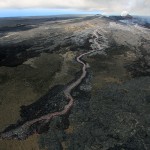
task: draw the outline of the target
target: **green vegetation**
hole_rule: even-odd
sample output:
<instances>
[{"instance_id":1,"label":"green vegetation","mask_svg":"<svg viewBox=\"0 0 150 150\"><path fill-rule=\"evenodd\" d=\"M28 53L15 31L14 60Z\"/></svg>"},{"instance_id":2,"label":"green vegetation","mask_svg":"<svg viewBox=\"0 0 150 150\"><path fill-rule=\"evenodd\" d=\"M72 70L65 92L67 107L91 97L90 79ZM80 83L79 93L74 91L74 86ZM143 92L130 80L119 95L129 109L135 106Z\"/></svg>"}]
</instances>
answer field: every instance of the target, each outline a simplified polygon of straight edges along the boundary
<instances>
[{"instance_id":1,"label":"green vegetation","mask_svg":"<svg viewBox=\"0 0 150 150\"><path fill-rule=\"evenodd\" d=\"M53 85L61 84L65 84L73 79L76 72L78 72L81 66L77 63L72 62L72 60L67 61L62 57L58 54L46 54L44 53L39 57L28 60L28 62L21 65L17 67L1 67L0 70L0 115L1 113L0 118L1 125L0 123L0 128L1 132L7 125L14 123L20 118L19 114L20 106L25 105L31 104L47 92L49 88L55 86ZM4 140L0 142L0 147L3 149L7 150L11 148L11 150L21 149L22 150L26 149L31 150L37 150L38 148L38 140L39 136L33 135L35 136L32 136L28 139L24 141L17 142L13 140L8 141ZM66 73L64 73L64 68L67 68ZM57 77L57 74L62 75Z\"/></svg>"},{"instance_id":2,"label":"green vegetation","mask_svg":"<svg viewBox=\"0 0 150 150\"><path fill-rule=\"evenodd\" d=\"M123 46L118 46L120 47L114 46L116 47L108 48L106 51L107 55L106 56L102 55L98 55L88 56L85 58L86 60L90 65L91 69L93 72L92 88L94 93L100 88L105 85L109 83L117 83L119 84L129 78L129 74L124 67L124 66L126 62L126 53L129 49L128 48Z\"/></svg>"},{"instance_id":3,"label":"green vegetation","mask_svg":"<svg viewBox=\"0 0 150 150\"><path fill-rule=\"evenodd\" d=\"M0 76L0 84L2 84L6 83L9 79L10 78L6 75L8 74L1 73Z\"/></svg>"},{"instance_id":4,"label":"green vegetation","mask_svg":"<svg viewBox=\"0 0 150 150\"><path fill-rule=\"evenodd\" d=\"M1 124L0 127L1 130L9 124L15 122L18 118L19 120L19 114L20 106L25 105L31 104L47 92L49 88L55 86L53 85L61 84L65 84L74 78L74 74L78 71L79 67L78 65L73 65L71 61L68 61L65 65L67 65L67 72L67 73L60 76L62 77L58 79L56 76L56 72L57 73L61 74L63 69L62 67L64 64L63 61L65 60L59 55L57 54L45 54L45 53L38 57L31 60L28 60L29 62L21 65L17 67L1 67L0 70L0 80L2 84L0 84L0 117ZM71 72L71 74L69 73L68 72ZM5 114L5 116L2 115Z\"/></svg>"}]
</instances>

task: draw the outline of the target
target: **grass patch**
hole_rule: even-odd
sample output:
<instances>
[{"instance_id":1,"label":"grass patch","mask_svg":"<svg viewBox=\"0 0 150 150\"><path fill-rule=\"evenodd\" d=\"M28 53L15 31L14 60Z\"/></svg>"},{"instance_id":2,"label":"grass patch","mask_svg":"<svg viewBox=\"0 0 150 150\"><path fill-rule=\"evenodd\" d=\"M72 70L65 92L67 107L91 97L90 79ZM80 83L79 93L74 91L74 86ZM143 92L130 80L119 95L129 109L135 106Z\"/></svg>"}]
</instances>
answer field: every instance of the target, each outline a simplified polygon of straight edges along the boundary
<instances>
[{"instance_id":1,"label":"grass patch","mask_svg":"<svg viewBox=\"0 0 150 150\"><path fill-rule=\"evenodd\" d=\"M68 62L64 64L67 65L67 73L62 75L60 78L56 78L56 73L61 74L63 70L62 66L64 61L64 59L58 54L42 54L41 56L32 60L32 66L29 62L29 64L23 64L19 66L15 67L1 67L0 69L0 73L3 83L4 84L0 84L0 119L1 125L0 123L0 128L1 132L7 125L14 123L20 118L20 106L24 105L28 105L34 102L47 92L49 88L55 85L60 84L65 84L74 78L75 73L79 71L80 67L80 65L71 61L66 61Z\"/></svg>"},{"instance_id":2,"label":"grass patch","mask_svg":"<svg viewBox=\"0 0 150 150\"><path fill-rule=\"evenodd\" d=\"M99 89L105 85L111 83L116 83L120 84L121 83L129 78L130 78L130 76L126 69L124 67L125 64L127 59L126 58L126 53L128 49L129 48L122 46L118 46L120 47L114 47L106 49L107 56L102 55L98 55L88 56L84 59L90 64L90 67L93 72L92 89L92 90L94 93Z\"/></svg>"},{"instance_id":3,"label":"grass patch","mask_svg":"<svg viewBox=\"0 0 150 150\"><path fill-rule=\"evenodd\" d=\"M29 65L25 65L23 64L19 66L15 67L1 67L0 70L0 105L0 122L1 122L0 126L0 130L1 130L11 123L15 123L18 118L19 120L20 114L19 115L20 106L30 104L35 101L41 96L45 94L48 90L50 86L52 86L53 79L56 73L56 72L60 71L61 67L61 64L63 60L59 55L55 54L43 54L39 57L34 59L34 64L35 68L34 68Z\"/></svg>"},{"instance_id":4,"label":"grass patch","mask_svg":"<svg viewBox=\"0 0 150 150\"><path fill-rule=\"evenodd\" d=\"M1 73L0 76L0 84L4 84L5 83L9 80L9 76L6 75L8 74Z\"/></svg>"},{"instance_id":5,"label":"grass patch","mask_svg":"<svg viewBox=\"0 0 150 150\"><path fill-rule=\"evenodd\" d=\"M39 150L38 141L38 135L34 135L32 136L27 139L23 141L13 140L8 140L10 141L6 140L1 140L0 142L0 146L1 150Z\"/></svg>"}]
</instances>

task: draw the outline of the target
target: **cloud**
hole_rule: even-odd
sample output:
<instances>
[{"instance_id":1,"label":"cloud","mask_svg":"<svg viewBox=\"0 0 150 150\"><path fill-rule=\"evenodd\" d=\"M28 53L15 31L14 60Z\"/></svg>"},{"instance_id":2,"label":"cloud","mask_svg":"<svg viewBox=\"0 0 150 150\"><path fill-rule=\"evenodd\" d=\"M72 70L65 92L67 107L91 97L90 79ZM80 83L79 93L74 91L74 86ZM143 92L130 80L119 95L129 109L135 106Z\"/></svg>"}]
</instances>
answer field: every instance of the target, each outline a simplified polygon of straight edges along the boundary
<instances>
[{"instance_id":1,"label":"cloud","mask_svg":"<svg viewBox=\"0 0 150 150\"><path fill-rule=\"evenodd\" d=\"M19 8L17 9L36 8L41 8L60 9L73 9L91 11L104 11L102 12L108 14L110 13L121 14L122 11L126 11L130 13L131 14L146 15L150 15L150 0L0 0L0 9L5 8L9 9L14 9Z\"/></svg>"},{"instance_id":2,"label":"cloud","mask_svg":"<svg viewBox=\"0 0 150 150\"><path fill-rule=\"evenodd\" d=\"M121 14L121 16L127 16L129 13L127 11L123 11Z\"/></svg>"}]
</instances>

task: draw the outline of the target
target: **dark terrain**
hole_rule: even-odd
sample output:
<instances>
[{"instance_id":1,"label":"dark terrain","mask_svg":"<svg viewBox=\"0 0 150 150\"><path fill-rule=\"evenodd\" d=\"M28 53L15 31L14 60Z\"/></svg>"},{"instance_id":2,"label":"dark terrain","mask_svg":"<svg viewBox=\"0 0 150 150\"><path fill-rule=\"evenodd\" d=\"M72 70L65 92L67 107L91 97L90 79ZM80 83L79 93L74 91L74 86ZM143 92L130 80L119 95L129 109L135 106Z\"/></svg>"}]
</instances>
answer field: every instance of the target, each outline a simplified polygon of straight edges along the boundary
<instances>
[{"instance_id":1,"label":"dark terrain","mask_svg":"<svg viewBox=\"0 0 150 150\"><path fill-rule=\"evenodd\" d=\"M99 15L95 16L77 16L46 18L30 18L0 19L0 104L1 114L0 118L1 124L0 128L2 133L13 130L27 122L40 117L49 113L62 110L67 103L64 93L64 89L79 78L82 72L81 67L76 61L76 57L91 50L97 51L83 57L82 60L91 66L87 69L87 75L80 84L71 93L74 99L74 104L71 110L66 115L55 117L49 122L43 121L37 122L30 127L20 141L12 139L8 140L4 139L0 140L0 148L3 150L17 150L21 149L30 150L36 149L45 150L150 150L150 109L150 54L149 50L150 46L150 32L148 28L126 24L119 22L123 18L119 17L109 18Z\"/></svg>"}]
</instances>

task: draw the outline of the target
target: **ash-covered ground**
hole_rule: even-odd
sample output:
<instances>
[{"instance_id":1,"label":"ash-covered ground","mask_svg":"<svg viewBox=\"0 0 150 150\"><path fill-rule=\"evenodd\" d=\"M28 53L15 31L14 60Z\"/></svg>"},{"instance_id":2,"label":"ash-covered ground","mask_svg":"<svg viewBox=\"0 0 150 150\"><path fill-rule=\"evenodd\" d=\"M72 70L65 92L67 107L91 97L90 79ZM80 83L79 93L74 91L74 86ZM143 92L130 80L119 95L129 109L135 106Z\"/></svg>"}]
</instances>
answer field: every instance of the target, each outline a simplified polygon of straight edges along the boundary
<instances>
[{"instance_id":1,"label":"ash-covered ground","mask_svg":"<svg viewBox=\"0 0 150 150\"><path fill-rule=\"evenodd\" d=\"M26 134L31 136L20 141L14 140L6 140L4 139L0 141L0 148L3 150L30 150L34 149L47 150L139 150L146 150L150 149L150 59L150 30L141 26L128 24L124 24L116 20L98 15L96 16L76 16L48 18L40 18L8 19L0 20L0 115L0 119L1 123L0 128L2 132L8 131L25 122L39 117L43 115L63 109L67 102L63 94L64 88L79 77L81 73L81 66L76 62L75 58L81 54L93 50L97 51L81 58L89 64L88 74L79 86L72 91L72 95L75 101L72 109L67 115L54 118L48 125L41 122L34 124ZM31 134L33 130L40 134Z\"/></svg>"}]
</instances>

